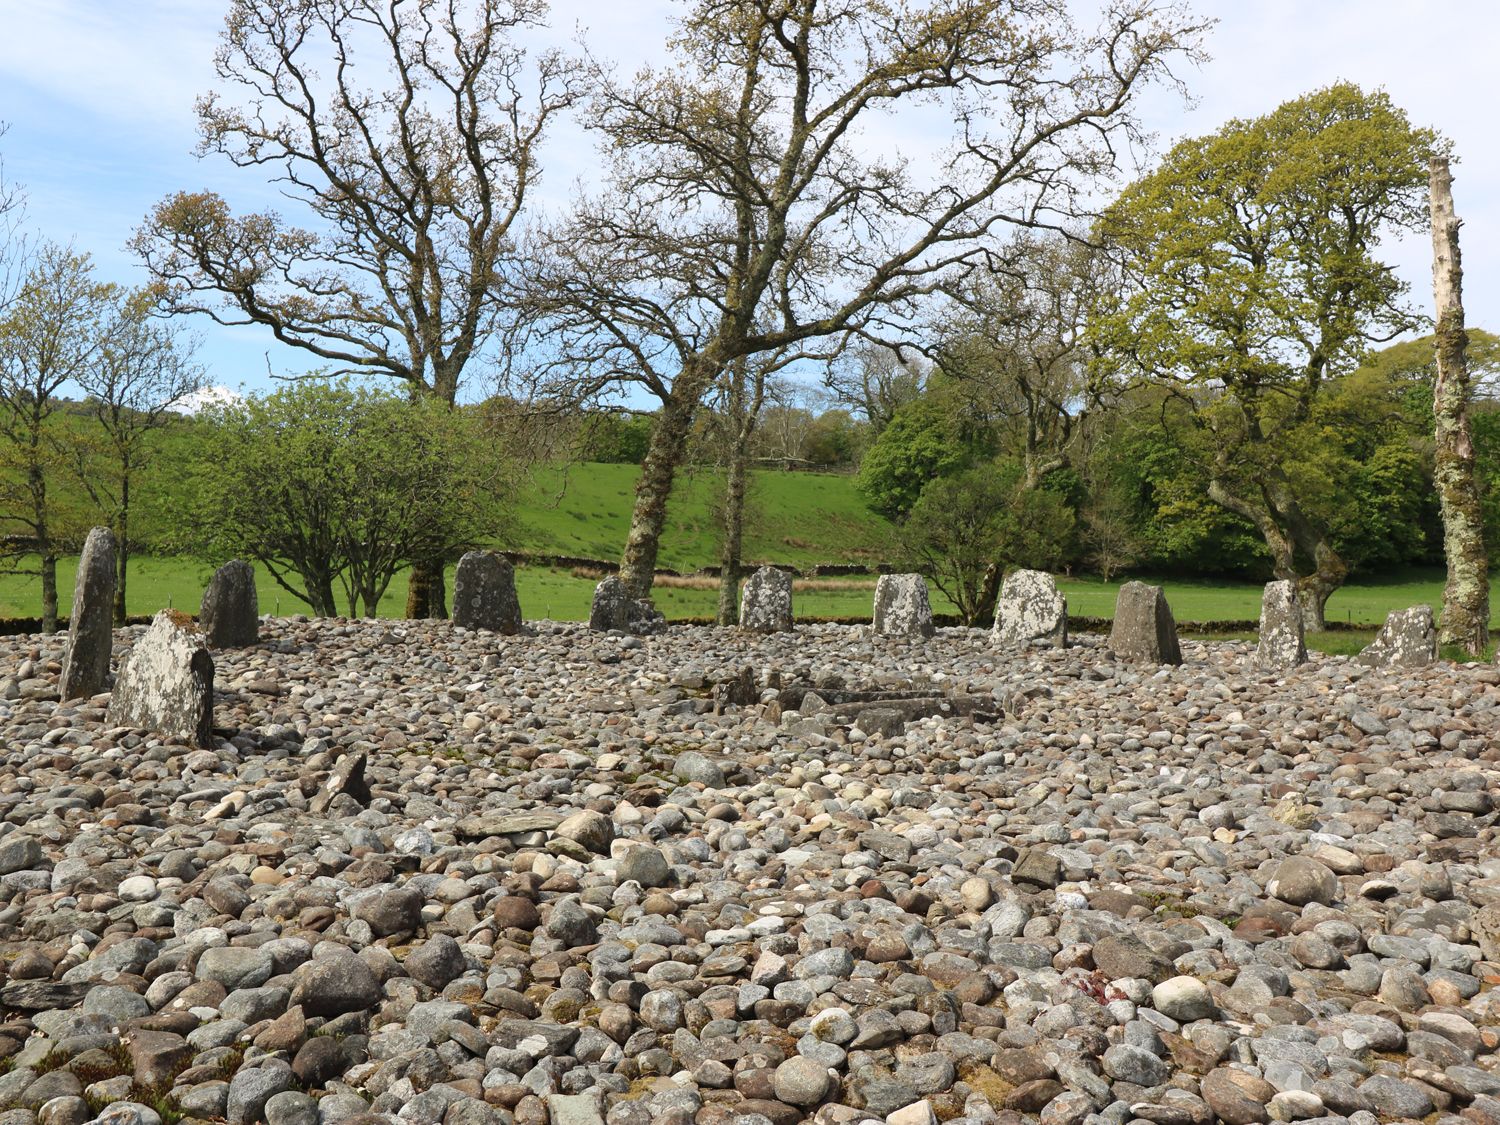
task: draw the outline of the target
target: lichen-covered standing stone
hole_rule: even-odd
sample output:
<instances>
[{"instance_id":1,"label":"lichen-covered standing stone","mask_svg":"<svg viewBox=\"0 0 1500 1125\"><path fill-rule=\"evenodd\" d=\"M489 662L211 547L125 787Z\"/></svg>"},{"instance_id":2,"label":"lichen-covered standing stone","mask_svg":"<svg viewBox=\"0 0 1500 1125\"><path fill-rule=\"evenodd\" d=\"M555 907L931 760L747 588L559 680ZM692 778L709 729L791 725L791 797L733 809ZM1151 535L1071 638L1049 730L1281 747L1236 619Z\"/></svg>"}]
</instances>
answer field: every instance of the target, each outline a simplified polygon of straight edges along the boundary
<instances>
[{"instance_id":1,"label":"lichen-covered standing stone","mask_svg":"<svg viewBox=\"0 0 1500 1125\"><path fill-rule=\"evenodd\" d=\"M882 575L878 580L874 598L873 617L874 632L879 635L913 636L932 637L935 632L926 583L920 573Z\"/></svg>"},{"instance_id":2,"label":"lichen-covered standing stone","mask_svg":"<svg viewBox=\"0 0 1500 1125\"><path fill-rule=\"evenodd\" d=\"M1360 652L1358 659L1366 665L1398 668L1417 667L1434 662L1437 658L1437 637L1432 608L1427 605L1419 605L1405 610L1391 612L1375 640Z\"/></svg>"},{"instance_id":3,"label":"lichen-covered standing stone","mask_svg":"<svg viewBox=\"0 0 1500 1125\"><path fill-rule=\"evenodd\" d=\"M1109 639L1109 646L1121 660L1170 664L1180 664L1182 660L1175 622L1161 587L1131 580L1123 585L1118 594L1114 620Z\"/></svg>"},{"instance_id":4,"label":"lichen-covered standing stone","mask_svg":"<svg viewBox=\"0 0 1500 1125\"><path fill-rule=\"evenodd\" d=\"M1269 582L1265 587L1259 625L1259 640L1256 660L1263 669L1288 670L1308 660L1300 603L1294 582L1287 580Z\"/></svg>"},{"instance_id":5,"label":"lichen-covered standing stone","mask_svg":"<svg viewBox=\"0 0 1500 1125\"><path fill-rule=\"evenodd\" d=\"M740 616L740 624L742 628L764 633L789 631L793 629L793 581L790 574L774 567L766 566L758 569L747 581L743 591Z\"/></svg>"},{"instance_id":6,"label":"lichen-covered standing stone","mask_svg":"<svg viewBox=\"0 0 1500 1125\"><path fill-rule=\"evenodd\" d=\"M159 610L122 667L112 693L105 722L110 726L144 729L212 749L212 720L214 663L192 618L176 610Z\"/></svg>"},{"instance_id":7,"label":"lichen-covered standing stone","mask_svg":"<svg viewBox=\"0 0 1500 1125\"><path fill-rule=\"evenodd\" d=\"M472 551L463 555L455 569L453 623L466 628L485 629L508 635L518 634L522 626L522 615L516 590L514 569L511 563L500 554L490 551Z\"/></svg>"},{"instance_id":8,"label":"lichen-covered standing stone","mask_svg":"<svg viewBox=\"0 0 1500 1125\"><path fill-rule=\"evenodd\" d=\"M259 613L254 568L249 562L236 559L221 566L214 574L202 598L199 614L199 627L207 644L214 648L250 647L259 642Z\"/></svg>"},{"instance_id":9,"label":"lichen-covered standing stone","mask_svg":"<svg viewBox=\"0 0 1500 1125\"><path fill-rule=\"evenodd\" d=\"M112 645L116 568L115 540L111 530L96 526L88 534L79 561L69 622L68 645L59 682L59 690L62 700L93 696L107 689Z\"/></svg>"},{"instance_id":10,"label":"lichen-covered standing stone","mask_svg":"<svg viewBox=\"0 0 1500 1125\"><path fill-rule=\"evenodd\" d=\"M589 628L594 631L617 631L639 633L651 632L664 623L664 617L649 600L632 598L623 580L616 575L609 575L597 585L591 605Z\"/></svg>"},{"instance_id":11,"label":"lichen-covered standing stone","mask_svg":"<svg viewBox=\"0 0 1500 1125\"><path fill-rule=\"evenodd\" d=\"M994 644L1007 646L1033 644L1052 647L1067 647L1067 605L1065 596L1059 592L1052 576L1046 572L1031 570L1017 570L1004 579L997 602L992 637Z\"/></svg>"}]
</instances>

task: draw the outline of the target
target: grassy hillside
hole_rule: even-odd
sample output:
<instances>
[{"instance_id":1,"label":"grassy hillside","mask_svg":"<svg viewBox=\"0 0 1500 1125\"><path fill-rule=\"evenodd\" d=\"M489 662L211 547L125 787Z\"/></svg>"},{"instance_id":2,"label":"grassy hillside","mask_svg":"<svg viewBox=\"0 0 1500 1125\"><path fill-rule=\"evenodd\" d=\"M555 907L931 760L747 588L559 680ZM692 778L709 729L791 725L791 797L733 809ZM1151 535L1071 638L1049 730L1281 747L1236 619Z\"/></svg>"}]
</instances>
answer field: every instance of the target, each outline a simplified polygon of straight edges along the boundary
<instances>
[{"instance_id":1,"label":"grassy hillside","mask_svg":"<svg viewBox=\"0 0 1500 1125\"><path fill-rule=\"evenodd\" d=\"M752 475L744 550L746 562L781 562L800 566L823 562L875 562L888 555L892 525L867 510L849 475L756 471ZM516 514L514 549L609 560L618 559L626 539L639 469L631 465L585 463L566 469L544 470L523 497ZM715 516L724 483L719 470L696 469L681 477L672 499L659 565L683 573L718 563L718 525Z\"/></svg>"}]
</instances>

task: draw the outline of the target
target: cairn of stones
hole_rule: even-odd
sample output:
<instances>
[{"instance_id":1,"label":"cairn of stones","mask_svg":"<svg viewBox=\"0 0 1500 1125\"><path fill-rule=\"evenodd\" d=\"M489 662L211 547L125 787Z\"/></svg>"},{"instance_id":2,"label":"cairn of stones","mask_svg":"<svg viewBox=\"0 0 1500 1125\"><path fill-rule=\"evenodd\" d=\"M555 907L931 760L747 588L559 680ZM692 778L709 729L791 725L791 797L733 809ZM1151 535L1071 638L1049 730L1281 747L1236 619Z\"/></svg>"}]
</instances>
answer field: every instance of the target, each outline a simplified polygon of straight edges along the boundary
<instances>
[{"instance_id":1,"label":"cairn of stones","mask_svg":"<svg viewBox=\"0 0 1500 1125\"><path fill-rule=\"evenodd\" d=\"M1036 645L1042 647L1067 647L1067 598L1058 590L1053 576L1046 572L1031 570L1018 570L1005 577L997 602L992 634L993 642L998 646Z\"/></svg>"},{"instance_id":2,"label":"cairn of stones","mask_svg":"<svg viewBox=\"0 0 1500 1125\"><path fill-rule=\"evenodd\" d=\"M1269 583L1265 586L1260 617L1256 663L1267 670L1288 670L1308 661L1300 601L1294 581L1278 580Z\"/></svg>"},{"instance_id":3,"label":"cairn of stones","mask_svg":"<svg viewBox=\"0 0 1500 1125\"><path fill-rule=\"evenodd\" d=\"M507 635L516 635L522 630L522 613L516 589L514 567L503 555L493 551L471 551L463 555L456 568L454 584L453 624L466 628L483 629Z\"/></svg>"},{"instance_id":4,"label":"cairn of stones","mask_svg":"<svg viewBox=\"0 0 1500 1125\"><path fill-rule=\"evenodd\" d=\"M921 574L883 574L877 581L873 609L873 630L876 635L933 637L935 631L926 582Z\"/></svg>"},{"instance_id":5,"label":"cairn of stones","mask_svg":"<svg viewBox=\"0 0 1500 1125\"><path fill-rule=\"evenodd\" d=\"M207 646L218 649L255 646L259 640L258 597L253 566L244 560L232 560L217 569L203 595L198 618L200 630Z\"/></svg>"},{"instance_id":6,"label":"cairn of stones","mask_svg":"<svg viewBox=\"0 0 1500 1125\"><path fill-rule=\"evenodd\" d=\"M88 534L79 560L70 615L67 649L59 682L59 694L63 700L93 696L107 690L112 649L114 601L116 585L116 558L115 539L109 528L95 527Z\"/></svg>"},{"instance_id":7,"label":"cairn of stones","mask_svg":"<svg viewBox=\"0 0 1500 1125\"><path fill-rule=\"evenodd\" d=\"M172 610L160 610L156 615L122 666L111 694L106 720L112 726L142 729L212 749L214 663L197 626L188 615Z\"/></svg>"},{"instance_id":8,"label":"cairn of stones","mask_svg":"<svg viewBox=\"0 0 1500 1125\"><path fill-rule=\"evenodd\" d=\"M793 580L791 574L775 567L765 566L756 570L747 580L743 589L739 623L742 628L761 633L787 632L793 630Z\"/></svg>"},{"instance_id":9,"label":"cairn of stones","mask_svg":"<svg viewBox=\"0 0 1500 1125\"><path fill-rule=\"evenodd\" d=\"M218 728L212 747L152 719L60 699L44 639L0 636L0 664L19 680L0 702L1 1120L25 1125L374 1122L457 1125L801 1124L1215 1125L1432 1123L1478 1125L1500 1120L1500 862L1500 667L1447 663L1368 674L1332 659L1277 677L1249 667L1255 645L1206 641L1168 678L1086 643L1060 650L997 649L980 630L944 630L918 644L892 643L869 629L801 622L795 634L675 628L646 646L550 620L496 665L495 638L436 622L263 620L260 647L214 651ZM149 659L148 630L134 629L126 685Z\"/></svg>"},{"instance_id":10,"label":"cairn of stones","mask_svg":"<svg viewBox=\"0 0 1500 1125\"><path fill-rule=\"evenodd\" d=\"M1358 660L1367 665L1390 668L1414 668L1429 664L1437 660L1438 650L1437 632L1432 609L1429 605L1420 605L1390 613L1374 641L1360 652Z\"/></svg>"},{"instance_id":11,"label":"cairn of stones","mask_svg":"<svg viewBox=\"0 0 1500 1125\"><path fill-rule=\"evenodd\" d=\"M1175 621L1161 587L1136 581L1124 583L1118 593L1114 619L1108 643L1119 659L1143 663L1180 664L1182 660Z\"/></svg>"}]
</instances>

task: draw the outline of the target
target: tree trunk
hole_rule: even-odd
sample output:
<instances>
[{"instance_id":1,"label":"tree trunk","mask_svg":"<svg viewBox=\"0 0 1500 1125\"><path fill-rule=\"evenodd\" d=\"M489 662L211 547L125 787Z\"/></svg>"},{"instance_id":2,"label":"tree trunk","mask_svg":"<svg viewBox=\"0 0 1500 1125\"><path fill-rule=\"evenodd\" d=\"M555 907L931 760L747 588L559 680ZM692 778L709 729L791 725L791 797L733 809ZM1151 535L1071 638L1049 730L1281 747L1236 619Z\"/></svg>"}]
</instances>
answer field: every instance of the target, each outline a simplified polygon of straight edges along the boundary
<instances>
[{"instance_id":1,"label":"tree trunk","mask_svg":"<svg viewBox=\"0 0 1500 1125\"><path fill-rule=\"evenodd\" d=\"M1433 279L1437 321L1435 335L1436 369L1432 398L1435 426L1435 483L1440 500L1447 568L1439 635L1440 643L1461 646L1469 655L1482 656L1488 641L1489 593L1488 565L1469 414L1470 382L1466 359L1467 338L1462 300L1462 274L1459 235L1460 222L1455 213L1448 159L1434 157L1430 163L1430 203L1433 245Z\"/></svg>"},{"instance_id":2,"label":"tree trunk","mask_svg":"<svg viewBox=\"0 0 1500 1125\"><path fill-rule=\"evenodd\" d=\"M316 575L316 581L312 581L310 575L307 584L307 592L312 601L313 615L319 617L333 617L338 615L337 603L333 589L333 576L326 574Z\"/></svg>"},{"instance_id":3,"label":"tree trunk","mask_svg":"<svg viewBox=\"0 0 1500 1125\"><path fill-rule=\"evenodd\" d=\"M732 444L727 474L720 559L720 574L717 619L719 626L734 625L738 619L738 598L743 536L743 523L748 481L748 435L738 437Z\"/></svg>"},{"instance_id":4,"label":"tree trunk","mask_svg":"<svg viewBox=\"0 0 1500 1125\"><path fill-rule=\"evenodd\" d=\"M684 456L693 419L713 371L710 365L699 359L681 371L656 420L642 468L628 535L618 574L632 598L647 598L651 591L659 548L676 471Z\"/></svg>"},{"instance_id":5,"label":"tree trunk","mask_svg":"<svg viewBox=\"0 0 1500 1125\"><path fill-rule=\"evenodd\" d=\"M40 572L42 592L42 632L49 635L57 632L58 616L58 599L56 570L57 558L47 545L42 556Z\"/></svg>"},{"instance_id":6,"label":"tree trunk","mask_svg":"<svg viewBox=\"0 0 1500 1125\"><path fill-rule=\"evenodd\" d=\"M983 626L986 621L993 623L996 611L998 597L1002 584L1004 568L999 562L992 562L987 566L981 582L977 603L972 624Z\"/></svg>"},{"instance_id":7,"label":"tree trunk","mask_svg":"<svg viewBox=\"0 0 1500 1125\"><path fill-rule=\"evenodd\" d=\"M128 528L129 524L130 488L129 475L125 475L121 482L121 507L116 529L117 547L117 571L114 606L114 619L117 626L124 626L126 619L127 568L129 552Z\"/></svg>"},{"instance_id":8,"label":"tree trunk","mask_svg":"<svg viewBox=\"0 0 1500 1125\"><path fill-rule=\"evenodd\" d=\"M442 558L414 560L409 581L406 615L407 619L445 619L449 616L446 603L445 562Z\"/></svg>"}]
</instances>

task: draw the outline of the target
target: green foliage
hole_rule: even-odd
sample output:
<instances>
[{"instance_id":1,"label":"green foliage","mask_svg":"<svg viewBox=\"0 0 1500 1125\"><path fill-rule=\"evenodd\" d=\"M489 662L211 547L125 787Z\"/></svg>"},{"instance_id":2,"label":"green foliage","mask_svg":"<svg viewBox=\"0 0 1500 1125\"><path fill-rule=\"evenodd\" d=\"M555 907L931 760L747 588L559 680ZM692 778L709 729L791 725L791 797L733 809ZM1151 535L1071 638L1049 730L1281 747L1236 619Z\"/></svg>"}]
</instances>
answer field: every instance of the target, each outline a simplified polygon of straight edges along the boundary
<instances>
[{"instance_id":1,"label":"green foliage","mask_svg":"<svg viewBox=\"0 0 1500 1125\"><path fill-rule=\"evenodd\" d=\"M986 579L994 566L1057 570L1071 554L1075 516L1063 489L1026 487L1023 465L1013 459L984 464L927 483L900 529L903 549L953 603L964 623L973 624L988 607Z\"/></svg>"},{"instance_id":2,"label":"green foliage","mask_svg":"<svg viewBox=\"0 0 1500 1125\"><path fill-rule=\"evenodd\" d=\"M1013 483L994 471L993 466L982 466L928 482L910 511L901 530L902 545L918 566L956 606L965 624L975 624L982 606L986 572L996 561L1000 550L1005 513L1013 494Z\"/></svg>"},{"instance_id":3,"label":"green foliage","mask_svg":"<svg viewBox=\"0 0 1500 1125\"><path fill-rule=\"evenodd\" d=\"M278 584L323 614L334 614L334 582L341 584L351 615L362 605L371 616L395 574L419 558L443 557L494 533L501 472L474 417L427 395L415 401L344 381L306 378L278 391L207 412L183 471L190 479L191 507L184 513L180 545L204 560L249 557L264 565Z\"/></svg>"},{"instance_id":4,"label":"green foliage","mask_svg":"<svg viewBox=\"0 0 1500 1125\"><path fill-rule=\"evenodd\" d=\"M971 465L987 444L985 437L964 424L948 402L940 395L928 394L900 408L863 458L856 484L872 510L890 519L900 519L912 510L925 486L932 480L953 474Z\"/></svg>"},{"instance_id":5,"label":"green foliage","mask_svg":"<svg viewBox=\"0 0 1500 1125\"><path fill-rule=\"evenodd\" d=\"M585 416L577 442L580 460L603 463L638 465L644 460L649 445L654 416L641 414L623 415L611 412L595 412Z\"/></svg>"}]
</instances>

